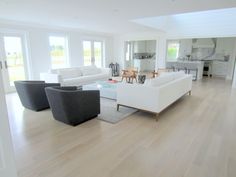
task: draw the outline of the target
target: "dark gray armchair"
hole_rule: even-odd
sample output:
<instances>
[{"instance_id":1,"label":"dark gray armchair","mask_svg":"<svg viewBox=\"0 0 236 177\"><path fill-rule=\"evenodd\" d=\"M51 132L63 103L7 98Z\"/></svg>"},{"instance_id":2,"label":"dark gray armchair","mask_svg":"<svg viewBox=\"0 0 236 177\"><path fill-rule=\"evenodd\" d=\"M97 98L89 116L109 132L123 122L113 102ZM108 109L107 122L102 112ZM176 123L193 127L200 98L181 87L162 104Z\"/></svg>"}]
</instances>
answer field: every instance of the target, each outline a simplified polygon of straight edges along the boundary
<instances>
[{"instance_id":1,"label":"dark gray armchair","mask_svg":"<svg viewBox=\"0 0 236 177\"><path fill-rule=\"evenodd\" d=\"M53 117L57 120L70 125L75 126L93 118L100 114L100 94L98 90L90 90L82 91L84 90L79 90L75 87L47 87L46 89L45 87L47 97L53 114Z\"/></svg>"},{"instance_id":2,"label":"dark gray armchair","mask_svg":"<svg viewBox=\"0 0 236 177\"><path fill-rule=\"evenodd\" d=\"M60 84L58 83L45 83L45 81L15 81L14 83L18 94L22 104L24 107L35 111L38 111L49 108L49 104L47 99L45 91L45 87L56 86L60 86Z\"/></svg>"}]
</instances>

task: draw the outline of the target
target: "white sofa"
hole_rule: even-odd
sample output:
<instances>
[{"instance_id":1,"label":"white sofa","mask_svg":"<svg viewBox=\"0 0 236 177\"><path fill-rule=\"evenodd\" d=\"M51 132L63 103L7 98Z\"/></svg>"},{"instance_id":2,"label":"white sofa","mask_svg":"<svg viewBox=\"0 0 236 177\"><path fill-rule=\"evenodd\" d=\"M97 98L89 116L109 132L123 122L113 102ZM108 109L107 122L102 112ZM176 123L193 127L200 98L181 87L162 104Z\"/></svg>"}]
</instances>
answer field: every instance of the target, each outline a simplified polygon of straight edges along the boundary
<instances>
[{"instance_id":1,"label":"white sofa","mask_svg":"<svg viewBox=\"0 0 236 177\"><path fill-rule=\"evenodd\" d=\"M51 70L47 73L41 73L40 75L40 79L43 80L48 83L59 83L63 86L79 86L92 83L99 80L108 80L111 76L111 72L110 68L98 68L95 66L84 66L80 67L69 68L57 69L53 69Z\"/></svg>"},{"instance_id":2,"label":"white sofa","mask_svg":"<svg viewBox=\"0 0 236 177\"><path fill-rule=\"evenodd\" d=\"M187 93L191 94L192 82L192 75L187 75L182 72L175 72L171 73L168 73L154 79L146 80L144 84L133 84L121 83L117 85L117 111L120 105L125 106L131 107L151 112L158 114L159 113L171 104Z\"/></svg>"}]
</instances>

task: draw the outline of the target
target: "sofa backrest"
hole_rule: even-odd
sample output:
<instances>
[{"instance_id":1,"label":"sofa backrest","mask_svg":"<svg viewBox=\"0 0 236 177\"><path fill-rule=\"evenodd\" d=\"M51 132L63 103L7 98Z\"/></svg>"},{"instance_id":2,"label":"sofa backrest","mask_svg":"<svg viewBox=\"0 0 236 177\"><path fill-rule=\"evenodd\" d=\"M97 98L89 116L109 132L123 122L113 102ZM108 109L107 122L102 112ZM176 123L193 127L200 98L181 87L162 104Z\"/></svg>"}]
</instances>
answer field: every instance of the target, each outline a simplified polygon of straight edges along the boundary
<instances>
[{"instance_id":1,"label":"sofa backrest","mask_svg":"<svg viewBox=\"0 0 236 177\"><path fill-rule=\"evenodd\" d=\"M64 79L73 78L82 76L82 73L79 68L63 68L61 69L55 69L51 70L51 73L56 74L62 75L61 76L61 78Z\"/></svg>"},{"instance_id":2,"label":"sofa backrest","mask_svg":"<svg viewBox=\"0 0 236 177\"><path fill-rule=\"evenodd\" d=\"M179 72L169 72L161 74L160 76L153 79L146 80L144 84L144 85L154 87L159 87L172 81L183 77L185 76L185 73L181 71Z\"/></svg>"},{"instance_id":3,"label":"sofa backrest","mask_svg":"<svg viewBox=\"0 0 236 177\"><path fill-rule=\"evenodd\" d=\"M74 78L84 76L98 74L102 72L100 68L98 68L95 66L83 66L79 67L67 68L54 69L50 70L50 73L54 74L58 74L61 75L62 79Z\"/></svg>"},{"instance_id":4,"label":"sofa backrest","mask_svg":"<svg viewBox=\"0 0 236 177\"><path fill-rule=\"evenodd\" d=\"M83 76L93 75L98 74L102 72L100 68L98 68L95 66L82 66L84 67L80 67L80 69L83 74Z\"/></svg>"}]
</instances>

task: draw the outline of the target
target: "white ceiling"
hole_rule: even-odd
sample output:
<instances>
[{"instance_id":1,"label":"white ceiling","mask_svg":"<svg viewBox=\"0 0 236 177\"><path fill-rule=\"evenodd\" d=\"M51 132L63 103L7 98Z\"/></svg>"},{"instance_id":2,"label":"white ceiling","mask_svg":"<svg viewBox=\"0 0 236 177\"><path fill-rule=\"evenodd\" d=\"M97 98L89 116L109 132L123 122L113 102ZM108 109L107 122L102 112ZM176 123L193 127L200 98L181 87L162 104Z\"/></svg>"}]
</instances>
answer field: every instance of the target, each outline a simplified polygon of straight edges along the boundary
<instances>
[{"instance_id":1,"label":"white ceiling","mask_svg":"<svg viewBox=\"0 0 236 177\"><path fill-rule=\"evenodd\" d=\"M134 20L134 22L163 31L165 31L167 36L171 38L176 37L211 37L209 36L215 37L226 36L224 37L236 36L236 8L229 8L225 9L211 10L206 11L186 13L180 14L145 18Z\"/></svg>"},{"instance_id":2,"label":"white ceiling","mask_svg":"<svg viewBox=\"0 0 236 177\"><path fill-rule=\"evenodd\" d=\"M150 25L144 26L133 22L133 20L148 17L154 17L175 14L213 9L236 7L236 0L163 0L0 0L0 19L9 20L27 23L64 27L89 30L108 33L121 33L143 31L151 30Z\"/></svg>"}]
</instances>

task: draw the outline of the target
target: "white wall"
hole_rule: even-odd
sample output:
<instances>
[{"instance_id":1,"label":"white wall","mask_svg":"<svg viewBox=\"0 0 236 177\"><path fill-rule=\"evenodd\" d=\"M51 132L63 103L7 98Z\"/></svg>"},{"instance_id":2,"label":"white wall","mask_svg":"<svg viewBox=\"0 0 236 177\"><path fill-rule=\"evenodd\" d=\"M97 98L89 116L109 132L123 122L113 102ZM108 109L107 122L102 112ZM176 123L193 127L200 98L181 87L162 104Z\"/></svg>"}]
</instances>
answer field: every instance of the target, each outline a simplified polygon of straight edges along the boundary
<instances>
[{"instance_id":1,"label":"white wall","mask_svg":"<svg viewBox=\"0 0 236 177\"><path fill-rule=\"evenodd\" d=\"M236 88L236 68L235 66L234 73L234 74L232 86L234 88Z\"/></svg>"},{"instance_id":2,"label":"white wall","mask_svg":"<svg viewBox=\"0 0 236 177\"><path fill-rule=\"evenodd\" d=\"M0 71L0 176L3 177L16 177L16 169L13 150L13 144L12 146L10 131L8 119L7 112L5 97L4 91L3 90L2 73Z\"/></svg>"},{"instance_id":3,"label":"white wall","mask_svg":"<svg viewBox=\"0 0 236 177\"><path fill-rule=\"evenodd\" d=\"M155 40L157 41L156 50L156 68L161 68L165 66L166 45L166 38L165 33L164 33L149 31L150 32L131 33L130 34L118 35L114 37L114 45L113 43L114 49L114 58L113 62L117 62L120 64L121 68L124 68L124 45L125 41L130 41L149 40Z\"/></svg>"},{"instance_id":4,"label":"white wall","mask_svg":"<svg viewBox=\"0 0 236 177\"><path fill-rule=\"evenodd\" d=\"M42 72L47 72L50 68L51 64L49 52L49 42L48 38L50 34L55 35L65 35L68 37L69 41L68 40L69 49L70 65L74 67L83 65L83 61L82 40L84 39L101 40L105 42L105 63L106 67L113 59L113 37L109 35L105 34L98 33L92 32L81 31L69 29L59 28L46 27L22 26L18 24L0 24L0 29L4 31L9 31L13 30L17 32L19 31L26 34L29 51L29 58L31 66L30 69L30 74L32 79L39 79L39 74Z\"/></svg>"},{"instance_id":5,"label":"white wall","mask_svg":"<svg viewBox=\"0 0 236 177\"><path fill-rule=\"evenodd\" d=\"M192 39L183 39L185 40L180 40L180 44L179 55L181 57L186 57L186 55L191 54L192 50Z\"/></svg>"},{"instance_id":6,"label":"white wall","mask_svg":"<svg viewBox=\"0 0 236 177\"><path fill-rule=\"evenodd\" d=\"M232 87L235 88L236 88L236 66L234 63L234 65L233 72L234 70L233 82ZM235 58L236 61L236 41L235 41L233 54Z\"/></svg>"},{"instance_id":7,"label":"white wall","mask_svg":"<svg viewBox=\"0 0 236 177\"><path fill-rule=\"evenodd\" d=\"M216 53L220 53L224 52L229 55L230 55L230 59L228 63L228 71L227 76L226 78L230 80L232 80L233 79L234 65L236 53L235 52L236 38L218 38L217 40L217 44Z\"/></svg>"}]
</instances>

